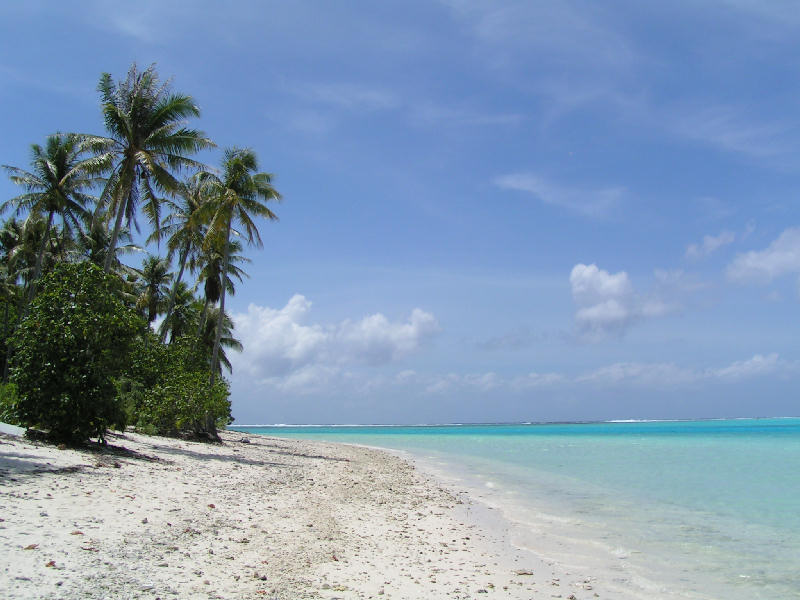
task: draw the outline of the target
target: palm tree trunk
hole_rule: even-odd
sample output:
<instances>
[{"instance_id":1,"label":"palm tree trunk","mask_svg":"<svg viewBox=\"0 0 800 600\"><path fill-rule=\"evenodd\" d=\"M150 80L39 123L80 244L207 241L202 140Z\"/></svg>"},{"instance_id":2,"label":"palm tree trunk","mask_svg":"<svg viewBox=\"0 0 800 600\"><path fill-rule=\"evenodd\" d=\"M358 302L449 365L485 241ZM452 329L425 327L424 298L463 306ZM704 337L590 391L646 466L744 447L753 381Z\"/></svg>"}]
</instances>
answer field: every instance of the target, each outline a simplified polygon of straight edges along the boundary
<instances>
[{"instance_id":1,"label":"palm tree trunk","mask_svg":"<svg viewBox=\"0 0 800 600\"><path fill-rule=\"evenodd\" d=\"M190 241L187 240L180 254L180 268L177 276L172 288L164 321L164 325L162 329L160 338L162 343L166 340L167 331L169 327L169 322L174 306L178 286L182 278L187 260Z\"/></svg>"},{"instance_id":2,"label":"palm tree trunk","mask_svg":"<svg viewBox=\"0 0 800 600\"><path fill-rule=\"evenodd\" d=\"M104 264L104 272L109 273L116 249L118 238L127 204L130 203L131 197L133 193L133 178L134 174L129 167L125 173L127 177L120 176L119 185L122 190L124 182L126 191L120 194L121 198L117 205L117 213L115 223ZM122 204L122 198L126 201Z\"/></svg>"},{"instance_id":3,"label":"palm tree trunk","mask_svg":"<svg viewBox=\"0 0 800 600\"><path fill-rule=\"evenodd\" d=\"M201 335L205 324L208 307L210 302L208 297L206 296L204 304L199 320L196 336L199 339Z\"/></svg>"},{"instance_id":4,"label":"palm tree trunk","mask_svg":"<svg viewBox=\"0 0 800 600\"><path fill-rule=\"evenodd\" d=\"M8 382L9 356L11 349L10 345L8 342L9 304L9 299L6 299L5 304L3 333L4 331L4 339L6 346L5 358L4 363L2 380L5 384Z\"/></svg>"},{"instance_id":5,"label":"palm tree trunk","mask_svg":"<svg viewBox=\"0 0 800 600\"><path fill-rule=\"evenodd\" d=\"M229 240L231 228L231 217L228 221L227 225L223 258L222 287L220 297L220 305L215 336L215 341L212 353L210 382L212 386L215 382L217 373L219 369L218 364L222 330L225 313L225 302L227 282L227 272L229 256ZM209 437L214 441L221 441L217 432L215 420L211 414L207 413L205 418L206 424L206 431Z\"/></svg>"},{"instance_id":6,"label":"palm tree trunk","mask_svg":"<svg viewBox=\"0 0 800 600\"><path fill-rule=\"evenodd\" d=\"M33 277L29 290L26 306L26 312L27 310L27 306L33 298L35 294L36 286L42 270L43 259L51 227L54 214L52 209L48 214L48 218L46 226L37 256Z\"/></svg>"},{"instance_id":7,"label":"palm tree trunk","mask_svg":"<svg viewBox=\"0 0 800 600\"><path fill-rule=\"evenodd\" d=\"M228 220L224 242L222 274L222 281L220 299L220 306L219 313L215 335L215 340L212 353L211 368L211 384L215 383L216 374L219 369L218 362L222 331L225 312L225 305L228 271L229 249L230 244L229 240L231 228L231 217Z\"/></svg>"}]
</instances>

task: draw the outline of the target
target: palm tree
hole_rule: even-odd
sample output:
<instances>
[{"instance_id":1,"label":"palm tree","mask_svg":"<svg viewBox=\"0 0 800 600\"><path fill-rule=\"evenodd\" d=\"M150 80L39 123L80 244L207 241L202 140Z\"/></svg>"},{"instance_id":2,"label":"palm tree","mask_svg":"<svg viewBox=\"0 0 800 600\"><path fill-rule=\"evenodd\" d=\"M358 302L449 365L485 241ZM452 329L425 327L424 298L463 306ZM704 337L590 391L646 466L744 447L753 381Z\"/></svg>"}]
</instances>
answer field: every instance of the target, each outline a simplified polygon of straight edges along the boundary
<instances>
[{"instance_id":1,"label":"palm tree","mask_svg":"<svg viewBox=\"0 0 800 600\"><path fill-rule=\"evenodd\" d=\"M203 284L205 301L200 316L197 335L199 336L205 324L208 307L213 306L220 300L223 282L222 272L224 252L221 243L221 238L217 238L198 258L199 271L197 285ZM240 282L249 275L238 265L251 260L241 255L242 245L238 240L230 240L228 244L228 256L227 277L225 278L226 294L235 295L234 277Z\"/></svg>"},{"instance_id":2,"label":"palm tree","mask_svg":"<svg viewBox=\"0 0 800 600\"><path fill-rule=\"evenodd\" d=\"M61 220L62 249L67 246L67 239L71 238L73 228L81 231L81 223L88 216L87 205L96 201L86 191L100 181L97 174L107 167L108 158L101 156L84 156L86 148L84 138L75 134L57 134L48 137L45 147L35 144L31 145L32 159L32 172L5 165L4 169L8 171L13 182L26 188L27 192L0 205L0 214L10 206L15 206L17 215L26 212L33 215L40 215L46 221L39 245L28 295L28 302L34 296L36 283L41 274L46 245L49 240L54 218L57 214Z\"/></svg>"},{"instance_id":3,"label":"palm tree","mask_svg":"<svg viewBox=\"0 0 800 600\"><path fill-rule=\"evenodd\" d=\"M279 193L272 185L272 174L258 172L257 157L252 149L229 148L225 150L222 167L223 172L221 178L206 173L203 178L208 183L213 201L204 206L203 212L209 211L209 230L207 236L209 243L213 243L216 237L221 235L224 243L221 292L219 309L221 314L225 314L225 295L227 284L229 249L229 243L234 223L239 224L243 230L239 235L244 234L249 243L262 246L261 238L253 219L258 216L277 221L277 217L266 205L266 201L282 199ZM218 326L211 361L211 381L213 384L218 368L218 359L222 328Z\"/></svg>"},{"instance_id":4,"label":"palm tree","mask_svg":"<svg viewBox=\"0 0 800 600\"><path fill-rule=\"evenodd\" d=\"M156 229L148 241L158 241L166 236L168 250L167 259L171 260L175 253L178 253L179 270L170 293L166 311L165 324L170 320L178 291L186 267L188 262L190 271L194 271L197 265L197 257L203 244L204 225L199 217L199 210L208 199L204 192L208 189L201 182L199 177L195 176L183 183L178 191L177 200L168 199L165 201L171 210L168 220L160 229ZM163 328L161 332L161 341L166 340L167 328Z\"/></svg>"},{"instance_id":5,"label":"palm tree","mask_svg":"<svg viewBox=\"0 0 800 600\"><path fill-rule=\"evenodd\" d=\"M172 310L164 319L160 326L159 335L165 341L168 333L170 337L169 344L187 334L199 319L202 304L195 297L192 290L186 282L180 282L172 288Z\"/></svg>"},{"instance_id":6,"label":"palm tree","mask_svg":"<svg viewBox=\"0 0 800 600\"><path fill-rule=\"evenodd\" d=\"M5 222L0 230L0 260L5 269L7 278L15 285L19 284L20 278L24 282L30 272L28 266L34 253L30 243L31 236L25 221L19 221L12 216Z\"/></svg>"},{"instance_id":7,"label":"palm tree","mask_svg":"<svg viewBox=\"0 0 800 600\"><path fill-rule=\"evenodd\" d=\"M100 219L94 219L85 232L80 232L77 239L76 250L80 260L84 258L101 267L105 264L109 255L111 255L111 269L122 277L130 276L135 274L135 270L123 264L119 259L119 255L141 252L142 248L132 243L132 235L126 227L122 227L118 233L117 244L112 253L111 248L111 235L105 227Z\"/></svg>"},{"instance_id":8,"label":"palm tree","mask_svg":"<svg viewBox=\"0 0 800 600\"><path fill-rule=\"evenodd\" d=\"M148 323L155 321L168 290L167 286L173 275L169 271L169 262L157 256L149 255L143 261L140 275L142 287L137 303L137 308L145 311Z\"/></svg>"},{"instance_id":9,"label":"palm tree","mask_svg":"<svg viewBox=\"0 0 800 600\"><path fill-rule=\"evenodd\" d=\"M15 284L19 282L23 291L19 296L19 313L17 317L21 318L23 308L34 279L33 275L39 254L39 249L44 245L45 251L41 261L52 261L52 256L47 253L47 245L44 236L45 223L39 214L33 213L21 222L12 217L7 221L0 232L0 244L3 253L2 260L7 269L8 276Z\"/></svg>"},{"instance_id":10,"label":"palm tree","mask_svg":"<svg viewBox=\"0 0 800 600\"><path fill-rule=\"evenodd\" d=\"M12 305L16 306L19 290L15 282L16 276L10 272L7 264L0 262L0 302L3 306L3 326L2 331L3 341L0 350L2 354L3 368L3 382L6 382L8 377L8 366L9 352L8 341L10 334L9 323L10 325L10 309Z\"/></svg>"},{"instance_id":11,"label":"palm tree","mask_svg":"<svg viewBox=\"0 0 800 600\"><path fill-rule=\"evenodd\" d=\"M243 347L240 341L233 337L233 321L226 312L221 324L219 322L220 308L211 308L198 340L200 346L206 355L211 354L213 363L215 349L217 353L217 360L214 373L221 377L223 365L228 372L232 372L232 367L224 348L232 349L238 352L242 351Z\"/></svg>"},{"instance_id":12,"label":"palm tree","mask_svg":"<svg viewBox=\"0 0 800 600\"><path fill-rule=\"evenodd\" d=\"M104 270L109 272L123 218L135 225L135 215L140 199L144 201L143 211L155 228L159 228L160 202L156 192L169 192L179 189L179 182L170 171L187 167L202 168L200 164L187 156L214 145L201 131L184 127L185 119L199 116L199 109L190 96L170 92L168 83L161 83L153 65L141 72L133 63L125 80L115 83L107 72L102 75L98 87L101 94L104 119L109 138L94 137L92 141L95 148L113 161L113 169L102 198L110 202L109 216L114 215L115 220L110 245L112 251L107 255Z\"/></svg>"}]
</instances>

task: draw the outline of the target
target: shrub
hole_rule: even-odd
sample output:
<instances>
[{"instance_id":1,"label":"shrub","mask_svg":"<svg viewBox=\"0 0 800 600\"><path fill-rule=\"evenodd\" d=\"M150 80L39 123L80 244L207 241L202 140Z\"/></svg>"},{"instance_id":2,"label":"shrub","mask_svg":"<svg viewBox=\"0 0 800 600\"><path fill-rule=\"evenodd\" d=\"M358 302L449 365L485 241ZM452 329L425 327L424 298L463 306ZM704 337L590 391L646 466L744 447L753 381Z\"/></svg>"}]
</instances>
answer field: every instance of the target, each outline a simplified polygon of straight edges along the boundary
<instances>
[{"instance_id":1,"label":"shrub","mask_svg":"<svg viewBox=\"0 0 800 600\"><path fill-rule=\"evenodd\" d=\"M209 372L194 371L172 373L161 382L146 392L139 410L137 423L146 426L153 426L158 433L173 434L184 431L190 431L197 435L207 432L207 419L219 426L230 424L231 420L228 386L223 380L217 380L213 385L209 383Z\"/></svg>"},{"instance_id":2,"label":"shrub","mask_svg":"<svg viewBox=\"0 0 800 600\"><path fill-rule=\"evenodd\" d=\"M19 401L19 396L16 384L10 383L4 384L0 382L0 422L16 425L22 425L17 412L17 405Z\"/></svg>"},{"instance_id":3,"label":"shrub","mask_svg":"<svg viewBox=\"0 0 800 600\"><path fill-rule=\"evenodd\" d=\"M122 377L117 380L117 390L129 422L142 432L172 435L188 431L198 435L209 432L209 423L223 426L231 423L228 385L223 379L210 385L207 360L191 339L183 339L169 345L161 344L155 335L149 334L146 338L138 340L131 351L129 363Z\"/></svg>"},{"instance_id":4,"label":"shrub","mask_svg":"<svg viewBox=\"0 0 800 600\"><path fill-rule=\"evenodd\" d=\"M20 396L16 409L23 423L47 429L53 439L75 443L95 436L103 440L106 429L113 425L124 425L125 416L116 397L113 380L125 366L131 345L138 334L144 330L144 322L113 293L118 286L114 276L105 274L95 265L87 262L76 264L59 263L42 281L39 293L30 306L28 313L12 337L11 380L17 385Z\"/></svg>"}]
</instances>

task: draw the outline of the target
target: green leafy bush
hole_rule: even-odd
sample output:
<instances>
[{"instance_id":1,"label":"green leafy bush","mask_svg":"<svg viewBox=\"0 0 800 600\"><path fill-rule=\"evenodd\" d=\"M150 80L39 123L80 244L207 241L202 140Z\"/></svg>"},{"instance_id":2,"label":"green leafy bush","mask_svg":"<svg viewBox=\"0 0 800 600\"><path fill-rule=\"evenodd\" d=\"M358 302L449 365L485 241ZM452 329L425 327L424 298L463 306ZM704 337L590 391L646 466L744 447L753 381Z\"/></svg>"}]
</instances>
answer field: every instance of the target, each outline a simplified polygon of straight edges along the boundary
<instances>
[{"instance_id":1,"label":"green leafy bush","mask_svg":"<svg viewBox=\"0 0 800 600\"><path fill-rule=\"evenodd\" d=\"M135 343L130 354L129 363L122 377L117 380L117 390L129 422L145 433L174 435L183 432L190 432L196 435L211 433L209 425L224 426L231 422L228 384L222 379L210 385L207 359L190 338L168 345L161 344L155 335L150 334Z\"/></svg>"},{"instance_id":2,"label":"green leafy bush","mask_svg":"<svg viewBox=\"0 0 800 600\"><path fill-rule=\"evenodd\" d=\"M217 426L224 426L231 422L230 407L227 384L219 379L210 385L208 372L174 372L166 377L163 381L147 391L138 414L138 422L154 427L158 433L173 434L183 431L190 431L195 434L207 433L207 420L211 419Z\"/></svg>"},{"instance_id":3,"label":"green leafy bush","mask_svg":"<svg viewBox=\"0 0 800 600\"><path fill-rule=\"evenodd\" d=\"M18 416L17 409L19 398L17 387L15 384L11 383L6 384L0 383L0 422L16 425L22 424Z\"/></svg>"},{"instance_id":4,"label":"green leafy bush","mask_svg":"<svg viewBox=\"0 0 800 600\"><path fill-rule=\"evenodd\" d=\"M113 379L121 373L129 358L129 350L137 335L144 330L144 322L115 295L116 281L94 264L86 262L77 264L60 263L41 283L39 293L31 304L29 311L12 337L11 381L17 385L20 396L16 409L22 422L47 429L53 439L70 442L80 442L92 437L103 438L107 428L113 425L124 426L125 416L117 397Z\"/></svg>"}]
</instances>

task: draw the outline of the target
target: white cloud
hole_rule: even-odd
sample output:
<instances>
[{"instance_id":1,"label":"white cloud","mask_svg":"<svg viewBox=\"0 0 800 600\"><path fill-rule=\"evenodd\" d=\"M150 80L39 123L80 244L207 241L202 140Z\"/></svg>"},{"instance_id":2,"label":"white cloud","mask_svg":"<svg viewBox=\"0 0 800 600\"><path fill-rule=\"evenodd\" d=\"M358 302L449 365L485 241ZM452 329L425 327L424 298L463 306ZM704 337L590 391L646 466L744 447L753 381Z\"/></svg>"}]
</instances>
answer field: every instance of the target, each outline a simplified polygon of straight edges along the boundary
<instances>
[{"instance_id":1,"label":"white cloud","mask_svg":"<svg viewBox=\"0 0 800 600\"><path fill-rule=\"evenodd\" d=\"M336 82L338 83L311 83L297 86L295 92L308 100L352 111L378 111L395 109L401 105L400 100L392 93L386 90L361 84Z\"/></svg>"},{"instance_id":2,"label":"white cloud","mask_svg":"<svg viewBox=\"0 0 800 600\"><path fill-rule=\"evenodd\" d=\"M250 304L246 313L233 314L236 334L244 345L243 354L233 357L235 367L252 376L265 380L277 376L292 376L285 380L284 385L299 385L313 377L322 374L328 377L335 373L332 368L347 364L379 365L398 360L415 351L441 330L434 316L416 308L405 322L392 322L380 313L368 316L356 321L346 320L340 323L325 325L304 323L311 309L311 301L296 293L283 308L277 309Z\"/></svg>"},{"instance_id":3,"label":"white cloud","mask_svg":"<svg viewBox=\"0 0 800 600\"><path fill-rule=\"evenodd\" d=\"M570 277L573 297L581 304L592 304L608 299L616 299L632 295L633 289L627 274L623 271L613 275L606 271L598 268L595 264L588 265L578 264L573 267Z\"/></svg>"},{"instance_id":4,"label":"white cloud","mask_svg":"<svg viewBox=\"0 0 800 600\"><path fill-rule=\"evenodd\" d=\"M697 380L700 376L695 372L679 367L671 363L641 363L629 362L627 363L616 363L608 366L602 367L576 378L576 381L597 384L610 384L631 383L641 385L654 386L673 385L687 383Z\"/></svg>"},{"instance_id":5,"label":"white cloud","mask_svg":"<svg viewBox=\"0 0 800 600\"><path fill-rule=\"evenodd\" d=\"M651 363L621 362L599 368L575 378L575 382L608 385L628 384L655 387L660 387L690 384L703 381L729 382L795 370L797 365L780 359L776 352L766 355L756 354L748 359L734 362L724 367L701 370L681 367L671 363Z\"/></svg>"},{"instance_id":6,"label":"white cloud","mask_svg":"<svg viewBox=\"0 0 800 600\"><path fill-rule=\"evenodd\" d=\"M535 372L514 376L504 376L492 371L465 373L421 373L410 370L402 370L393 375L350 370L341 365L307 364L285 374L265 377L257 382L289 396L338 395L345 397L369 397L401 393L408 396L479 396L494 398L504 394L513 395L549 394L557 390L573 392L582 387L632 387L656 390L687 386L729 384L761 377L796 375L800 370L800 362L781 359L777 353L756 354L750 358L719 367L697 368L680 366L672 362L618 362L573 375L556 372Z\"/></svg>"},{"instance_id":7,"label":"white cloud","mask_svg":"<svg viewBox=\"0 0 800 600\"><path fill-rule=\"evenodd\" d=\"M544 203L564 208L578 214L589 217L600 217L606 214L620 203L625 193L625 187L612 187L600 189L588 189L565 186L551 182L538 175L530 173L515 173L499 176L493 181L499 188L514 190L529 193Z\"/></svg>"},{"instance_id":8,"label":"white cloud","mask_svg":"<svg viewBox=\"0 0 800 600\"><path fill-rule=\"evenodd\" d=\"M312 364L303 366L283 376L267 377L258 382L263 385L267 385L285 393L303 395L321 393L334 387L340 387L346 383L349 378L339 367Z\"/></svg>"},{"instance_id":9,"label":"white cloud","mask_svg":"<svg viewBox=\"0 0 800 600\"><path fill-rule=\"evenodd\" d=\"M633 288L626 272L612 274L594 265L576 264L569 275L573 298L578 307L575 318L581 332L592 337L600 337L611 332L622 332L636 316L635 312Z\"/></svg>"},{"instance_id":10,"label":"white cloud","mask_svg":"<svg viewBox=\"0 0 800 600\"><path fill-rule=\"evenodd\" d=\"M565 383L569 380L564 375L557 373L542 373L533 372L517 377L511 380L510 385L512 389L521 391L547 387L553 386Z\"/></svg>"},{"instance_id":11,"label":"white cloud","mask_svg":"<svg viewBox=\"0 0 800 600\"><path fill-rule=\"evenodd\" d=\"M728 366L718 369L710 371L710 376L722 379L738 379L763 375L775 372L782 365L776 352L765 356L758 354L747 360L735 362Z\"/></svg>"},{"instance_id":12,"label":"white cloud","mask_svg":"<svg viewBox=\"0 0 800 600\"><path fill-rule=\"evenodd\" d=\"M442 2L451 8L455 16L463 22L483 46L481 55L496 65L503 66L512 61L524 60L534 55L540 65L564 68L568 64L573 70L582 68L592 73L598 73L598 79L629 67L639 59L625 39L600 19L600 13L562 2L533 3L525 1L498 3L477 2L473 0L446 0Z\"/></svg>"},{"instance_id":13,"label":"white cloud","mask_svg":"<svg viewBox=\"0 0 800 600\"><path fill-rule=\"evenodd\" d=\"M470 390L486 392L500 388L506 384L495 372L487 372L485 373L472 373L462 374L450 373L442 376L427 378L425 385L425 392L432 394L440 394L450 392L454 390Z\"/></svg>"},{"instance_id":14,"label":"white cloud","mask_svg":"<svg viewBox=\"0 0 800 600\"><path fill-rule=\"evenodd\" d=\"M382 364L402 358L419 348L422 342L440 331L437 321L431 314L416 308L412 312L407 322L401 323L393 323L380 313L365 317L357 322L346 321L340 324L333 333L332 340L336 353L371 364Z\"/></svg>"},{"instance_id":15,"label":"white cloud","mask_svg":"<svg viewBox=\"0 0 800 600\"><path fill-rule=\"evenodd\" d=\"M788 228L764 250L752 251L738 255L728 267L726 273L729 280L742 283L753 282L767 283L783 275L800 273L800 228Z\"/></svg>"},{"instance_id":16,"label":"white cloud","mask_svg":"<svg viewBox=\"0 0 800 600\"><path fill-rule=\"evenodd\" d=\"M502 126L517 125L525 120L525 116L517 113L496 113L455 106L450 104L442 105L427 101L409 105L411 121L424 125L443 123L449 123L459 126Z\"/></svg>"},{"instance_id":17,"label":"white cloud","mask_svg":"<svg viewBox=\"0 0 800 600\"><path fill-rule=\"evenodd\" d=\"M657 270L655 276L658 284L656 290L645 296L636 293L625 270L614 274L599 268L594 264L588 265L580 263L573 267L570 276L570 282L573 298L577 307L575 315L575 320L581 336L590 341L596 341L611 335L622 335L632 323L640 320L664 316L678 309L678 304L664 299L680 289L683 276L681 271L670 272Z\"/></svg>"},{"instance_id":18,"label":"white cloud","mask_svg":"<svg viewBox=\"0 0 800 600\"><path fill-rule=\"evenodd\" d=\"M726 245L733 243L736 239L735 233L728 231L722 231L718 236L705 235L701 244L689 244L686 250L685 256L690 259L698 259L705 258Z\"/></svg>"},{"instance_id":19,"label":"white cloud","mask_svg":"<svg viewBox=\"0 0 800 600\"><path fill-rule=\"evenodd\" d=\"M663 120L677 134L727 152L737 153L759 159L774 159L779 156L792 154L796 150L794 141L785 134L793 124L777 122L754 122L747 111L736 107L720 105L710 107L679 109L672 113L666 112Z\"/></svg>"}]
</instances>

